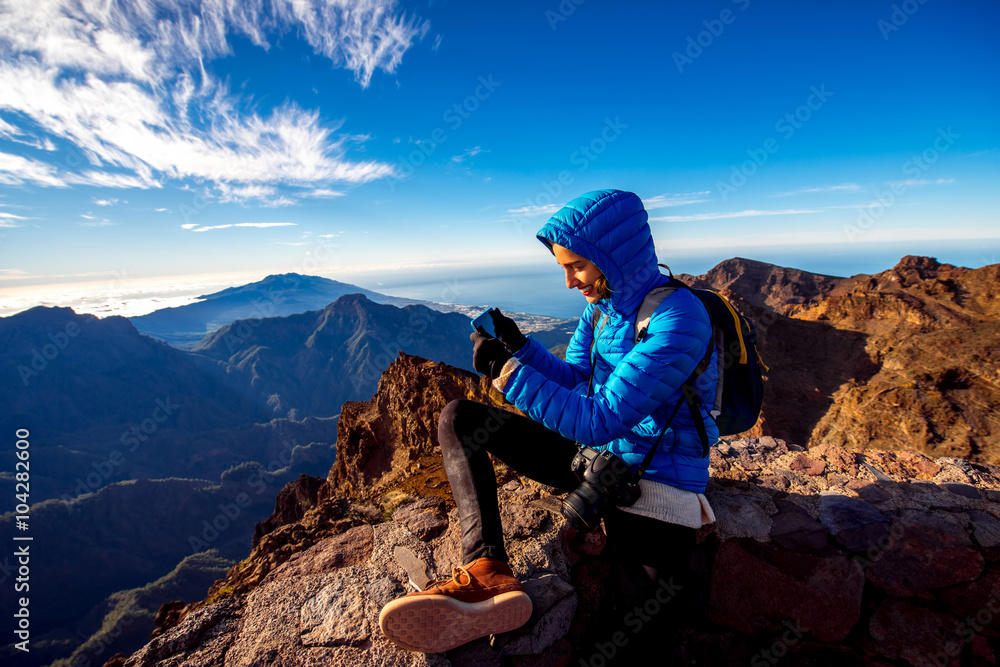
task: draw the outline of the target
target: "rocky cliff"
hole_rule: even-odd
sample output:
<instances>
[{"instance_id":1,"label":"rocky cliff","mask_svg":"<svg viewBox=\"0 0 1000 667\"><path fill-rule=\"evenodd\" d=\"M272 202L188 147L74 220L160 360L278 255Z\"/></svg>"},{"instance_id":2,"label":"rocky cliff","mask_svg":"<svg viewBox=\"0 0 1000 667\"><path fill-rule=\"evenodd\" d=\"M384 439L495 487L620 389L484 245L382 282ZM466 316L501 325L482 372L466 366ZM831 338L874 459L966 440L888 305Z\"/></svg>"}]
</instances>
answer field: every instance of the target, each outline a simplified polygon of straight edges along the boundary
<instances>
[{"instance_id":1,"label":"rocky cliff","mask_svg":"<svg viewBox=\"0 0 1000 667\"><path fill-rule=\"evenodd\" d=\"M303 477L281 491L273 516L259 526L251 554L213 587L205 601L164 605L154 639L124 663L130 665L526 665L605 664L614 635L627 642L636 628L609 614L602 578L608 572L601 531L579 535L565 524L549 491L496 464L511 563L531 594L536 611L525 628L437 655L409 654L386 642L376 626L381 605L406 591L406 583L448 573L459 557L457 522L434 439L435 418L448 400L462 396L499 404L479 377L402 354L383 375L372 401L345 405L340 422L338 461L327 480ZM749 664L926 665L994 665L1000 638L1000 468L961 459L824 444L809 450L767 436L724 442L712 451L712 478L707 493L718 520L702 529L692 565L700 595L679 641L663 649L681 664Z\"/></svg>"},{"instance_id":2,"label":"rocky cliff","mask_svg":"<svg viewBox=\"0 0 1000 667\"><path fill-rule=\"evenodd\" d=\"M769 367L762 421L751 435L773 434L810 447L826 443L852 448L902 449L922 452L933 458L947 456L1000 465L1000 423L996 418L1000 399L1000 264L973 270L939 263L933 258L907 256L891 269L877 274L839 279L742 259L726 260L702 276L686 277L691 284L721 290L758 324L761 356Z\"/></svg>"}]
</instances>

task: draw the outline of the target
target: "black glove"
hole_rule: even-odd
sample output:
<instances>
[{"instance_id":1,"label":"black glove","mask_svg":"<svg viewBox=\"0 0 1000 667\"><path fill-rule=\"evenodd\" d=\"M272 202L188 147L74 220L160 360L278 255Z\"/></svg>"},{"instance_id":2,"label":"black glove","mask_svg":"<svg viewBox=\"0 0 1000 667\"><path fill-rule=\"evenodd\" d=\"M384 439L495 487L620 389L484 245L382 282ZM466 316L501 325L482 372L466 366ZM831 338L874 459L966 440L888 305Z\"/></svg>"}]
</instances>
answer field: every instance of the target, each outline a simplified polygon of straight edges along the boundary
<instances>
[{"instance_id":1,"label":"black glove","mask_svg":"<svg viewBox=\"0 0 1000 667\"><path fill-rule=\"evenodd\" d=\"M504 365L512 356L498 338L485 337L474 331L470 336L470 340L474 343L473 360L473 365L476 370L492 379L498 377Z\"/></svg>"},{"instance_id":2,"label":"black glove","mask_svg":"<svg viewBox=\"0 0 1000 667\"><path fill-rule=\"evenodd\" d=\"M515 354L522 349L527 342L527 337L522 334L513 320L503 315L499 309L495 308L490 311L491 318L494 324L494 328L497 336L511 354Z\"/></svg>"}]
</instances>

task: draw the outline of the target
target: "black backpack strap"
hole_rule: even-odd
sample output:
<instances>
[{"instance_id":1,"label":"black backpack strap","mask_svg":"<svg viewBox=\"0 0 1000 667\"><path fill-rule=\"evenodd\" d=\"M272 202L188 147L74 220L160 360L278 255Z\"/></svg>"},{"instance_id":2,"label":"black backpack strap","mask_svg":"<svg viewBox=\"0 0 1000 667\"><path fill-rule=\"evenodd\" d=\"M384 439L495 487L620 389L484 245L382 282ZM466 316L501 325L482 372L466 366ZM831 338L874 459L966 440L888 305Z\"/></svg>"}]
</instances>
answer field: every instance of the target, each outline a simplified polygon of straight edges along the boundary
<instances>
[{"instance_id":1,"label":"black backpack strap","mask_svg":"<svg viewBox=\"0 0 1000 667\"><path fill-rule=\"evenodd\" d=\"M596 352L596 341L599 333L603 330L604 326L608 320L608 316L595 306L591 320L593 333L589 356L591 365L590 377L588 383L588 388L587 397L591 397L592 391L593 380L596 363L595 350ZM600 326L598 326L598 321L600 317Z\"/></svg>"},{"instance_id":2,"label":"black backpack strap","mask_svg":"<svg viewBox=\"0 0 1000 667\"><path fill-rule=\"evenodd\" d=\"M646 454L634 478L636 484L650 465L665 432L672 422L682 403L687 403L703 446L703 457L708 455L710 447L707 431L694 388L693 383L707 368L710 362L712 352L714 347L710 341L705 355L686 380L681 386L683 396L679 398L658 437Z\"/></svg>"}]
</instances>

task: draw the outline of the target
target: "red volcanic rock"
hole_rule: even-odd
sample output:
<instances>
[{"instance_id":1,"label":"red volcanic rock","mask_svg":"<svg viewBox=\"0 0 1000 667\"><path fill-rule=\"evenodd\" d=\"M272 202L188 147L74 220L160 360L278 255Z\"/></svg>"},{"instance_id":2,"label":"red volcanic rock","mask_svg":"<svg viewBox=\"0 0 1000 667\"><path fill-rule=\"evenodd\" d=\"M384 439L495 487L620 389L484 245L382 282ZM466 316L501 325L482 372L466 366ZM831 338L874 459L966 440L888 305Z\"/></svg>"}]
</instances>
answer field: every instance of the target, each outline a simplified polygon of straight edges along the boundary
<instances>
[{"instance_id":1,"label":"red volcanic rock","mask_svg":"<svg viewBox=\"0 0 1000 667\"><path fill-rule=\"evenodd\" d=\"M426 497L404 505L397 510L393 515L394 520L403 524L422 541L429 541L439 536L448 526L448 518L445 512L445 504L442 499L434 497Z\"/></svg>"},{"instance_id":2,"label":"red volcanic rock","mask_svg":"<svg viewBox=\"0 0 1000 667\"><path fill-rule=\"evenodd\" d=\"M281 566L273 570L261 581L261 585L267 582L286 577L300 577L316 573L321 573L364 562L370 557L373 546L373 531L370 525L361 525L335 536L324 539L308 549L294 554Z\"/></svg>"},{"instance_id":3,"label":"red volcanic rock","mask_svg":"<svg viewBox=\"0 0 1000 667\"><path fill-rule=\"evenodd\" d=\"M954 633L958 619L946 612L936 611L914 603L887 598L874 612L869 623L872 650L887 658L904 660L911 665L945 665L955 667L959 665L958 657L963 648L964 638Z\"/></svg>"},{"instance_id":4,"label":"red volcanic rock","mask_svg":"<svg viewBox=\"0 0 1000 667\"><path fill-rule=\"evenodd\" d=\"M826 466L825 462L810 457L800 453L789 466L790 470L801 472L807 475L813 476L822 474Z\"/></svg>"},{"instance_id":5,"label":"red volcanic rock","mask_svg":"<svg viewBox=\"0 0 1000 667\"><path fill-rule=\"evenodd\" d=\"M984 572L979 579L944 589L938 592L937 597L945 603L952 612L963 619L965 626L973 632L978 632L995 637L1000 636L1000 568Z\"/></svg>"},{"instance_id":6,"label":"red volcanic rock","mask_svg":"<svg viewBox=\"0 0 1000 667\"><path fill-rule=\"evenodd\" d=\"M947 513L906 510L890 526L888 543L883 551L877 554L868 572L869 581L897 597L906 597L976 579L984 569L984 559L969 538L960 522Z\"/></svg>"},{"instance_id":7,"label":"red volcanic rock","mask_svg":"<svg viewBox=\"0 0 1000 667\"><path fill-rule=\"evenodd\" d=\"M437 444L437 422L441 411L451 400L465 398L494 404L496 393L482 377L462 370L402 353L382 374L376 393L369 402L344 402L338 427L337 456L328 478L331 487L341 494L356 497L368 497L411 474L413 465L425 455L440 460Z\"/></svg>"},{"instance_id":8,"label":"red volcanic rock","mask_svg":"<svg viewBox=\"0 0 1000 667\"><path fill-rule=\"evenodd\" d=\"M860 617L864 574L859 564L841 555L819 556L788 552L746 539L724 541L713 561L710 619L748 634L779 628L789 619L821 641L838 641L846 638Z\"/></svg>"},{"instance_id":9,"label":"red volcanic rock","mask_svg":"<svg viewBox=\"0 0 1000 667\"><path fill-rule=\"evenodd\" d=\"M317 504L321 493L327 485L326 480L302 474L295 481L288 484L280 490L276 498L274 511L268 519L256 525L251 547L256 547L259 543L261 538L281 526L298 522L302 519L306 511Z\"/></svg>"}]
</instances>

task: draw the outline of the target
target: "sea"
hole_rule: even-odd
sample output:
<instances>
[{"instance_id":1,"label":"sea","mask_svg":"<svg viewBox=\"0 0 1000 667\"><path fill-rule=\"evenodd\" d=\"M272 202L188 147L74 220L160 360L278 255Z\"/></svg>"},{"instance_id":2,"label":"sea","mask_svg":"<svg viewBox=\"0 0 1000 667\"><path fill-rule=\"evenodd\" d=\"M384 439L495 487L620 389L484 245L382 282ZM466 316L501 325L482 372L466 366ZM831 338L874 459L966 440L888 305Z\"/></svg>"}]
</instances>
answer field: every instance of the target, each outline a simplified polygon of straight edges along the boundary
<instances>
[{"instance_id":1,"label":"sea","mask_svg":"<svg viewBox=\"0 0 1000 667\"><path fill-rule=\"evenodd\" d=\"M565 318L579 317L587 302L577 290L567 288L563 271L557 265L524 267L494 268L488 271L465 269L435 270L389 273L373 279L371 274L352 280L349 276L336 278L388 295L444 303L498 308L502 310ZM832 248L824 252L805 253L778 249L752 248L742 257L825 275L842 277L883 272L893 267L907 254L935 257L940 263L975 268L1000 262L1000 239L981 245L970 245L968 241L956 242L943 241L909 246L905 252L880 247ZM707 253L665 256L661 253L660 262L667 264L674 274L700 275L733 256Z\"/></svg>"},{"instance_id":2,"label":"sea","mask_svg":"<svg viewBox=\"0 0 1000 667\"><path fill-rule=\"evenodd\" d=\"M320 275L392 296L478 308L496 307L508 312L567 318L579 317L587 303L577 290L566 289L564 272L547 256L544 262L511 266L431 268L407 270L369 271L356 274L338 272ZM819 274L842 277L877 273L893 268L905 254L935 257L939 262L972 268L1000 263L1000 242L999 238L973 242L965 240L910 243L840 245L818 250L813 246L807 251L785 247L772 248L757 246L735 253L731 251L689 251L673 254L659 252L659 259L675 274L701 275L726 259L737 256ZM5 317L37 305L72 307L78 313L92 313L100 317L115 315L130 317L169 307L176 307L193 303L201 295L260 280L264 275L246 276L240 279L206 276L193 276L190 281L173 280L168 284L153 284L156 279L123 281L129 290L120 289L116 282L86 283L39 296L35 294L0 294L0 317Z\"/></svg>"}]
</instances>

